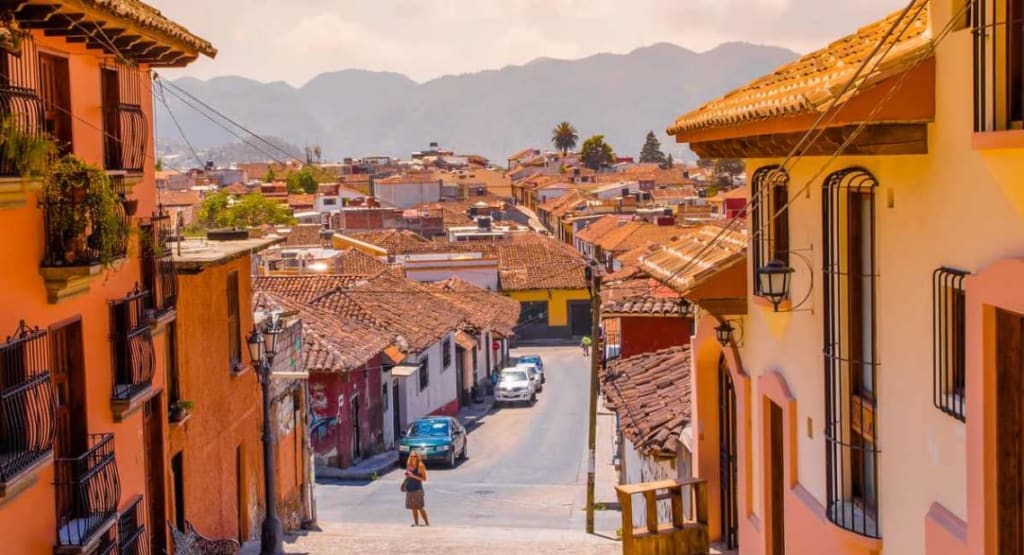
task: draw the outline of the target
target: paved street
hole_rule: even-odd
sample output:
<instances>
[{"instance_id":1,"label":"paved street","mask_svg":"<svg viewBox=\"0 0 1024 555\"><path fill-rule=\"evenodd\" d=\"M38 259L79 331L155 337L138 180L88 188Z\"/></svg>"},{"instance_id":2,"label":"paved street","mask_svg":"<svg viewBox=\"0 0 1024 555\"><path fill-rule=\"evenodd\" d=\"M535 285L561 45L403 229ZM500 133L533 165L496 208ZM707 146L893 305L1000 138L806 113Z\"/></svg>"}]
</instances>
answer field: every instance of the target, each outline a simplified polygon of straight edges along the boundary
<instances>
[{"instance_id":1,"label":"paved street","mask_svg":"<svg viewBox=\"0 0 1024 555\"><path fill-rule=\"evenodd\" d=\"M619 542L584 534L586 467L586 425L589 359L582 358L576 347L530 347L512 351L514 355L529 352L543 355L548 382L534 407L501 407L482 418L469 434L469 458L454 469L431 467L425 492L432 527L411 528L411 514L404 509L404 495L399 489L401 474L393 471L374 482L318 484L318 518L325 531L300 538L288 551L317 553L326 548L332 553L357 553L368 551L395 553L449 553L478 552L499 540L502 553L535 553L537 549L569 553L619 553ZM613 538L620 521L617 511L598 511L597 529ZM599 492L598 501L611 501L608 494ZM608 470L602 482L613 479Z\"/></svg>"}]
</instances>

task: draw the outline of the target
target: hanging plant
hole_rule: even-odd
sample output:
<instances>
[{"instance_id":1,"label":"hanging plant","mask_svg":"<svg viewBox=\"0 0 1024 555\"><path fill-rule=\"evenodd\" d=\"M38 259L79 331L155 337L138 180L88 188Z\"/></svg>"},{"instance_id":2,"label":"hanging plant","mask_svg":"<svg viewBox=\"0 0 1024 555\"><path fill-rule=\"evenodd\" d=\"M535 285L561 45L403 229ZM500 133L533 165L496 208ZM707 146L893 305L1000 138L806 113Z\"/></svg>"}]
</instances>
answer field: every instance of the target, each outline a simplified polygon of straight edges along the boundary
<instances>
[{"instance_id":1,"label":"hanging plant","mask_svg":"<svg viewBox=\"0 0 1024 555\"><path fill-rule=\"evenodd\" d=\"M30 133L25 131L26 125L21 125L16 114L11 114L0 120L0 166L13 170L20 176L27 179L37 179L45 176L49 166L57 156L58 150L57 145L48 134L42 132Z\"/></svg>"},{"instance_id":2,"label":"hanging plant","mask_svg":"<svg viewBox=\"0 0 1024 555\"><path fill-rule=\"evenodd\" d=\"M67 265L101 263L106 266L125 253L127 228L126 223L120 212L119 200L106 173L72 155L67 155L53 163L45 178L43 201L46 212L49 247L48 262L55 265Z\"/></svg>"}]
</instances>

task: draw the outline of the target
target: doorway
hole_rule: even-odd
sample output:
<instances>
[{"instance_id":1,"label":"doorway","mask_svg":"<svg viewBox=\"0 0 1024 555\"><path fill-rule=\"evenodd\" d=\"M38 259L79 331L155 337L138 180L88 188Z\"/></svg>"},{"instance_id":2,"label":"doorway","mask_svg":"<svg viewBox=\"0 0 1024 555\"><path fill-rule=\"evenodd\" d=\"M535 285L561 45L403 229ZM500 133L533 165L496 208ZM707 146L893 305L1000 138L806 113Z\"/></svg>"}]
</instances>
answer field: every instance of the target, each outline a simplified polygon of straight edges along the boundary
<instances>
[{"instance_id":1,"label":"doorway","mask_svg":"<svg viewBox=\"0 0 1024 555\"><path fill-rule=\"evenodd\" d=\"M996 381L999 385L996 395L997 450L998 532L998 546L996 551L1002 555L1024 555L1024 440L1024 368L1024 316L1002 310L997 310L996 321Z\"/></svg>"},{"instance_id":2,"label":"doorway","mask_svg":"<svg viewBox=\"0 0 1024 555\"><path fill-rule=\"evenodd\" d=\"M184 530L186 516L184 494L183 457L183 453L179 452L171 458L171 468L173 483L174 509L175 511L175 525L180 530Z\"/></svg>"},{"instance_id":3,"label":"doorway","mask_svg":"<svg viewBox=\"0 0 1024 555\"><path fill-rule=\"evenodd\" d=\"M720 463L720 497L722 530L721 531L722 541L726 549L738 549L737 467L736 420L736 404L735 389L730 371L723 353L719 360L719 419Z\"/></svg>"},{"instance_id":4,"label":"doorway","mask_svg":"<svg viewBox=\"0 0 1024 555\"><path fill-rule=\"evenodd\" d=\"M402 432L401 424L399 384L396 378L392 383L392 404L393 426L394 440L396 442L400 441Z\"/></svg>"},{"instance_id":5,"label":"doorway","mask_svg":"<svg viewBox=\"0 0 1024 555\"><path fill-rule=\"evenodd\" d=\"M40 53L39 58L40 84L40 95L43 101L45 130L57 143L61 155L70 153L72 148L72 131L70 81L68 61L66 58Z\"/></svg>"},{"instance_id":6,"label":"doorway","mask_svg":"<svg viewBox=\"0 0 1024 555\"><path fill-rule=\"evenodd\" d=\"M72 458L83 454L88 448L88 432L85 402L85 384L84 351L80 319L57 325L50 329L51 344L52 379L56 397L54 456L57 459L64 458Z\"/></svg>"},{"instance_id":7,"label":"doorway","mask_svg":"<svg viewBox=\"0 0 1024 555\"><path fill-rule=\"evenodd\" d=\"M768 406L768 418L769 436L768 447L766 455L769 467L768 478L768 504L770 539L770 548L769 555L785 555L784 494L785 489L784 474L783 416L781 407L769 401Z\"/></svg>"},{"instance_id":8,"label":"doorway","mask_svg":"<svg viewBox=\"0 0 1024 555\"><path fill-rule=\"evenodd\" d=\"M362 455L360 447L361 442L360 433L360 422L359 397L358 394L351 397L351 403L352 441L351 450L353 462L360 460Z\"/></svg>"},{"instance_id":9,"label":"doorway","mask_svg":"<svg viewBox=\"0 0 1024 555\"><path fill-rule=\"evenodd\" d=\"M589 336L592 332L593 317L592 310L592 303L589 301L568 301L569 317L570 335L576 337ZM596 338L591 338L596 341Z\"/></svg>"},{"instance_id":10,"label":"doorway","mask_svg":"<svg viewBox=\"0 0 1024 555\"><path fill-rule=\"evenodd\" d=\"M145 498L148 503L148 516L150 541L159 553L167 548L165 505L165 495L161 408L163 401L163 395L157 395L145 403L143 410L143 447L144 469L146 475L145 488Z\"/></svg>"}]
</instances>

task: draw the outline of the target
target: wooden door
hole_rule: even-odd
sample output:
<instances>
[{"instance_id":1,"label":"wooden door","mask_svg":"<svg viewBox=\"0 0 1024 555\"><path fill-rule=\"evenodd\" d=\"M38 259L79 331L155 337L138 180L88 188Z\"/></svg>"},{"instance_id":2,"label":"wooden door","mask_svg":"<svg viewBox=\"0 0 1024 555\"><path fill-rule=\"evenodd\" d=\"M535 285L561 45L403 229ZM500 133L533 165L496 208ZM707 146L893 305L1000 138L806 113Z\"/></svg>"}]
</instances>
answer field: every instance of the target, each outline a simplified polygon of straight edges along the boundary
<instances>
[{"instance_id":1,"label":"wooden door","mask_svg":"<svg viewBox=\"0 0 1024 555\"><path fill-rule=\"evenodd\" d=\"M88 450L88 432L85 402L85 384L84 351L82 340L81 320L58 325L50 329L51 346L52 378L56 397L54 458L65 458L78 456Z\"/></svg>"},{"instance_id":2,"label":"wooden door","mask_svg":"<svg viewBox=\"0 0 1024 555\"><path fill-rule=\"evenodd\" d=\"M1001 555L1024 555L1024 316L1001 310L997 310L997 343L996 347L997 365L997 385L996 401L997 419L998 547L997 552Z\"/></svg>"},{"instance_id":3,"label":"wooden door","mask_svg":"<svg viewBox=\"0 0 1024 555\"><path fill-rule=\"evenodd\" d=\"M70 153L72 145L72 129L70 79L67 59L52 55L40 53L39 57L40 79L40 95L43 101L45 130L56 140L62 154Z\"/></svg>"},{"instance_id":4,"label":"wooden door","mask_svg":"<svg viewBox=\"0 0 1024 555\"><path fill-rule=\"evenodd\" d=\"M360 447L361 441L360 435L359 402L359 398L357 394L352 399L350 404L351 408L352 436L352 460L355 461L361 459L361 451Z\"/></svg>"},{"instance_id":5,"label":"wooden door","mask_svg":"<svg viewBox=\"0 0 1024 555\"><path fill-rule=\"evenodd\" d=\"M101 72L101 88L103 119L104 145L104 157L106 169L117 170L122 169L120 117L119 112L119 76L117 70L104 68Z\"/></svg>"},{"instance_id":6,"label":"wooden door","mask_svg":"<svg viewBox=\"0 0 1024 555\"><path fill-rule=\"evenodd\" d=\"M784 496L785 487L784 476L783 417L781 407L769 401L769 447L767 455L770 469L769 476L769 510L771 538L769 555L784 555L785 551Z\"/></svg>"},{"instance_id":7,"label":"wooden door","mask_svg":"<svg viewBox=\"0 0 1024 555\"><path fill-rule=\"evenodd\" d=\"M143 418L144 434L143 432L144 469L146 474L145 499L148 505L148 527L150 544L154 553L161 553L167 548L166 527L166 509L163 449L163 440L161 408L163 396L159 395L150 399L144 407Z\"/></svg>"},{"instance_id":8,"label":"wooden door","mask_svg":"<svg viewBox=\"0 0 1024 555\"><path fill-rule=\"evenodd\" d=\"M735 390L729 367L728 368L724 355L719 360L719 419L720 463L720 501L721 505L722 541L727 550L738 548L738 506L737 481L737 442L736 401Z\"/></svg>"},{"instance_id":9,"label":"wooden door","mask_svg":"<svg viewBox=\"0 0 1024 555\"><path fill-rule=\"evenodd\" d=\"M394 380L391 386L392 392L392 404L394 440L397 442L401 439L401 434L403 430L401 428L400 401L400 395L399 391L398 380Z\"/></svg>"}]
</instances>

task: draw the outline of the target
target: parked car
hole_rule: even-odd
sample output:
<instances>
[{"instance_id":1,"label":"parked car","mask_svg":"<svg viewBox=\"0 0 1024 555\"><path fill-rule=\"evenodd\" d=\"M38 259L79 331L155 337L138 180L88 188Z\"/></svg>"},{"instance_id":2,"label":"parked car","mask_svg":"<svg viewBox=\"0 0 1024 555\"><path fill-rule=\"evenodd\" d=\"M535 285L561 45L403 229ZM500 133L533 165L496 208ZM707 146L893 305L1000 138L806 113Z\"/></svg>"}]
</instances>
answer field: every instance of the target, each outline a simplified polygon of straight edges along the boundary
<instances>
[{"instance_id":1,"label":"parked car","mask_svg":"<svg viewBox=\"0 0 1024 555\"><path fill-rule=\"evenodd\" d=\"M528 370L524 368L513 368L504 368L500 374L495 389L495 403L503 403L521 401L527 402L531 404L536 401L536 392L535 385L529 374Z\"/></svg>"},{"instance_id":2,"label":"parked car","mask_svg":"<svg viewBox=\"0 0 1024 555\"><path fill-rule=\"evenodd\" d=\"M459 459L468 459L468 443L466 430L457 419L446 416L441 417L424 417L415 421L404 434L399 444L399 465L404 468L409 453L415 451L419 453L425 463L432 462L444 462L450 467L454 467Z\"/></svg>"},{"instance_id":3,"label":"parked car","mask_svg":"<svg viewBox=\"0 0 1024 555\"><path fill-rule=\"evenodd\" d=\"M538 392L542 391L544 382L543 375L533 363L519 363L516 367L527 371L533 384L534 382L535 390Z\"/></svg>"},{"instance_id":4,"label":"parked car","mask_svg":"<svg viewBox=\"0 0 1024 555\"><path fill-rule=\"evenodd\" d=\"M536 369L540 376L542 384L546 383L546 379L542 364L539 360L539 356L531 355L528 357L520 357L516 364L517 367L524 366L532 366ZM527 360L527 358L532 358L531 360Z\"/></svg>"},{"instance_id":5,"label":"parked car","mask_svg":"<svg viewBox=\"0 0 1024 555\"><path fill-rule=\"evenodd\" d=\"M517 363L532 363L536 365L539 370L543 373L544 368L541 356L536 354L527 354L518 357Z\"/></svg>"}]
</instances>

